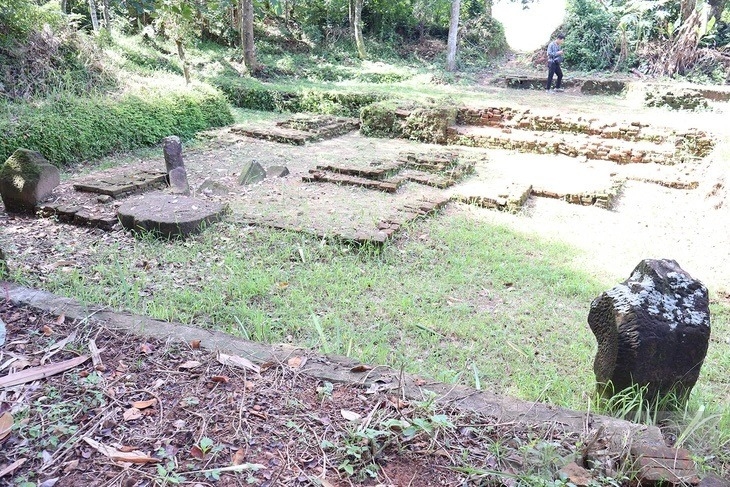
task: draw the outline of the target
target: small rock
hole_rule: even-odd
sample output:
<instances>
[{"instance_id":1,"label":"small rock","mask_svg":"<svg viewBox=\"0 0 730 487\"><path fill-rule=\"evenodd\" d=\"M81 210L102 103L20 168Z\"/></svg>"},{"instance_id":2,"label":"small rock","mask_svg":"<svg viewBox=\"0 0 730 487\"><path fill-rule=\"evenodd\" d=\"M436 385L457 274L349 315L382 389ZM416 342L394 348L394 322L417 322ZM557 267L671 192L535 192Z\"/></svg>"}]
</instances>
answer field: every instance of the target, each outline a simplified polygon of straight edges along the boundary
<instances>
[{"instance_id":1,"label":"small rock","mask_svg":"<svg viewBox=\"0 0 730 487\"><path fill-rule=\"evenodd\" d=\"M274 165L276 166L271 166L266 169L266 177L271 178L284 177L289 175L290 173L286 166L280 166Z\"/></svg>"},{"instance_id":2,"label":"small rock","mask_svg":"<svg viewBox=\"0 0 730 487\"><path fill-rule=\"evenodd\" d=\"M104 194L97 196L97 202L102 203L107 203L113 200L114 199L112 196Z\"/></svg>"},{"instance_id":3,"label":"small rock","mask_svg":"<svg viewBox=\"0 0 730 487\"><path fill-rule=\"evenodd\" d=\"M725 480L719 477L712 475L710 475L703 478L699 483L699 487L730 487L730 480Z\"/></svg>"},{"instance_id":4,"label":"small rock","mask_svg":"<svg viewBox=\"0 0 730 487\"><path fill-rule=\"evenodd\" d=\"M228 187L220 183L209 178L207 178L201 184L198 189L198 193L208 196L214 195L221 196L227 196L229 192Z\"/></svg>"},{"instance_id":5,"label":"small rock","mask_svg":"<svg viewBox=\"0 0 730 487\"><path fill-rule=\"evenodd\" d=\"M560 470L558 473L560 477L568 480L572 483L576 485L576 487L587 487L592 482L593 478L589 471L573 462L571 462Z\"/></svg>"},{"instance_id":6,"label":"small rock","mask_svg":"<svg viewBox=\"0 0 730 487\"><path fill-rule=\"evenodd\" d=\"M252 161L245 164L242 170L238 181L240 185L249 185L257 183L263 181L266 177L266 172L264 168L256 161Z\"/></svg>"}]
</instances>

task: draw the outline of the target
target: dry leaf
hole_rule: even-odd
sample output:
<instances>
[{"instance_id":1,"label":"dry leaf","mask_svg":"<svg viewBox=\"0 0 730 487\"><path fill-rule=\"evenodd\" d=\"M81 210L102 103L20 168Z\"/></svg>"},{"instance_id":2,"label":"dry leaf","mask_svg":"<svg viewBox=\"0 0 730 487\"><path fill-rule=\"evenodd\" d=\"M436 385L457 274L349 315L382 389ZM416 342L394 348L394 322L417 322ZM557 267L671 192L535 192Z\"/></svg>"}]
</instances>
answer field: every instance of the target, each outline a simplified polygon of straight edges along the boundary
<instances>
[{"instance_id":1,"label":"dry leaf","mask_svg":"<svg viewBox=\"0 0 730 487\"><path fill-rule=\"evenodd\" d=\"M14 419L12 415L8 412L0 416L0 441L2 441L11 433L14 422Z\"/></svg>"},{"instance_id":2,"label":"dry leaf","mask_svg":"<svg viewBox=\"0 0 730 487\"><path fill-rule=\"evenodd\" d=\"M186 370L192 369L200 366L201 362L193 360L189 360L178 366L178 368Z\"/></svg>"},{"instance_id":3,"label":"dry leaf","mask_svg":"<svg viewBox=\"0 0 730 487\"><path fill-rule=\"evenodd\" d=\"M368 365L362 364L360 364L350 369L351 372L357 372L355 373L364 372L370 370L372 370L372 367Z\"/></svg>"},{"instance_id":4,"label":"dry leaf","mask_svg":"<svg viewBox=\"0 0 730 487\"><path fill-rule=\"evenodd\" d=\"M45 324L42 328L42 332L44 336L48 337L52 335L53 334L53 330L50 326L46 325Z\"/></svg>"},{"instance_id":5,"label":"dry leaf","mask_svg":"<svg viewBox=\"0 0 730 487\"><path fill-rule=\"evenodd\" d=\"M190 453L190 455L194 458L200 460L202 460L205 456L204 452L196 445L195 445L191 448Z\"/></svg>"},{"instance_id":6,"label":"dry leaf","mask_svg":"<svg viewBox=\"0 0 730 487\"><path fill-rule=\"evenodd\" d=\"M74 459L64 464L63 473L68 473L72 471L77 469L79 464L79 460L78 459Z\"/></svg>"},{"instance_id":7,"label":"dry leaf","mask_svg":"<svg viewBox=\"0 0 730 487\"><path fill-rule=\"evenodd\" d=\"M240 465L244 463L246 451L242 448L239 448L234 454L232 458L232 465Z\"/></svg>"},{"instance_id":8,"label":"dry leaf","mask_svg":"<svg viewBox=\"0 0 730 487\"><path fill-rule=\"evenodd\" d=\"M246 391L251 391L255 389L255 384L251 381L247 381L249 380L245 381L244 388L245 386Z\"/></svg>"},{"instance_id":9,"label":"dry leaf","mask_svg":"<svg viewBox=\"0 0 730 487\"><path fill-rule=\"evenodd\" d=\"M83 363L90 358L87 356L80 356L73 359L53 364L27 369L16 373L10 374L0 379L0 388L9 387L44 378L60 373L75 367Z\"/></svg>"},{"instance_id":10,"label":"dry leaf","mask_svg":"<svg viewBox=\"0 0 730 487\"><path fill-rule=\"evenodd\" d=\"M56 318L55 323L56 325L60 325L64 323L65 321L65 314L61 314Z\"/></svg>"},{"instance_id":11,"label":"dry leaf","mask_svg":"<svg viewBox=\"0 0 730 487\"><path fill-rule=\"evenodd\" d=\"M349 421L358 421L361 419L361 415L355 412L343 409L341 409L341 414L343 418Z\"/></svg>"},{"instance_id":12,"label":"dry leaf","mask_svg":"<svg viewBox=\"0 0 730 487\"><path fill-rule=\"evenodd\" d=\"M21 466L28 460L24 458L21 458L1 470L0 471L0 477L2 477L12 473Z\"/></svg>"},{"instance_id":13,"label":"dry leaf","mask_svg":"<svg viewBox=\"0 0 730 487\"><path fill-rule=\"evenodd\" d=\"M154 458L137 451L131 452L124 452L120 451L115 448L105 445L85 436L83 440L100 453L106 456L116 462L123 462L139 464L154 463L160 462L160 459Z\"/></svg>"},{"instance_id":14,"label":"dry leaf","mask_svg":"<svg viewBox=\"0 0 730 487\"><path fill-rule=\"evenodd\" d=\"M240 356L230 355L219 352L217 354L217 361L223 365L242 368L250 370L256 373L260 373L260 368L255 364L249 360Z\"/></svg>"},{"instance_id":15,"label":"dry leaf","mask_svg":"<svg viewBox=\"0 0 730 487\"><path fill-rule=\"evenodd\" d=\"M322 485L322 487L335 487L335 485L325 479L319 479Z\"/></svg>"},{"instance_id":16,"label":"dry leaf","mask_svg":"<svg viewBox=\"0 0 730 487\"><path fill-rule=\"evenodd\" d=\"M130 421L142 418L143 416L141 412L138 408L134 407L127 409L123 414L123 419L126 421Z\"/></svg>"},{"instance_id":17,"label":"dry leaf","mask_svg":"<svg viewBox=\"0 0 730 487\"><path fill-rule=\"evenodd\" d=\"M282 289L286 289L289 285L289 283L287 282L280 282L278 283L277 284L278 288L284 290Z\"/></svg>"},{"instance_id":18,"label":"dry leaf","mask_svg":"<svg viewBox=\"0 0 730 487\"><path fill-rule=\"evenodd\" d=\"M299 368L303 366L306 361L306 358L295 356L296 357L291 357L287 362L288 366L292 368Z\"/></svg>"},{"instance_id":19,"label":"dry leaf","mask_svg":"<svg viewBox=\"0 0 730 487\"><path fill-rule=\"evenodd\" d=\"M210 378L213 382L222 383L228 383L230 379L228 377L224 376L214 376Z\"/></svg>"},{"instance_id":20,"label":"dry leaf","mask_svg":"<svg viewBox=\"0 0 730 487\"><path fill-rule=\"evenodd\" d=\"M140 410L148 408L157 404L157 398L153 398L148 400L142 401L136 401L131 403L131 406Z\"/></svg>"},{"instance_id":21,"label":"dry leaf","mask_svg":"<svg viewBox=\"0 0 730 487\"><path fill-rule=\"evenodd\" d=\"M191 348L196 350L199 349L200 349L201 344L201 340L197 339L196 340L192 340L190 343Z\"/></svg>"},{"instance_id":22,"label":"dry leaf","mask_svg":"<svg viewBox=\"0 0 730 487\"><path fill-rule=\"evenodd\" d=\"M150 344L146 343L143 343L140 347L140 351L145 354L150 354L153 352L153 348Z\"/></svg>"}]
</instances>

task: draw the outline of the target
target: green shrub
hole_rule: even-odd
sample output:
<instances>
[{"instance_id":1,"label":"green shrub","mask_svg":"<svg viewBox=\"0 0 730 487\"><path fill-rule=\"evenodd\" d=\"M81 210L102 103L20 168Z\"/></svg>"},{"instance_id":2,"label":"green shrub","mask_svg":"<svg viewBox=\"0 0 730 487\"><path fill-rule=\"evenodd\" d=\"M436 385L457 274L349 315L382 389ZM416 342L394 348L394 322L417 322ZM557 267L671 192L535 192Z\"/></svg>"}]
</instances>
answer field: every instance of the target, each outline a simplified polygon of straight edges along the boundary
<instances>
[{"instance_id":1,"label":"green shrub","mask_svg":"<svg viewBox=\"0 0 730 487\"><path fill-rule=\"evenodd\" d=\"M233 105L242 108L265 111L309 112L345 116L358 116L361 108L383 99L383 95L371 93L342 92L311 89L299 90L279 88L252 80L244 79L220 78L214 82L228 97Z\"/></svg>"},{"instance_id":2,"label":"green shrub","mask_svg":"<svg viewBox=\"0 0 730 487\"><path fill-rule=\"evenodd\" d=\"M419 104L412 102L411 101L388 101L372 104L362 109L361 114L361 131L365 136L394 138L399 137L429 143L444 144L447 140L447 128L455 123L457 110L455 107L441 106L433 104Z\"/></svg>"},{"instance_id":3,"label":"green shrub","mask_svg":"<svg viewBox=\"0 0 730 487\"><path fill-rule=\"evenodd\" d=\"M612 67L618 51L617 32L618 21L598 0L569 0L565 23L563 28L566 37L562 48L565 54L565 63L573 68L585 70L600 70Z\"/></svg>"},{"instance_id":4,"label":"green shrub","mask_svg":"<svg viewBox=\"0 0 730 487\"><path fill-rule=\"evenodd\" d=\"M503 54L508 50L508 46L503 25L498 21L492 17L487 15L481 15L470 19L466 20L461 28L460 45L460 56L461 62L477 64L483 64L490 61L494 58Z\"/></svg>"},{"instance_id":5,"label":"green shrub","mask_svg":"<svg viewBox=\"0 0 730 487\"><path fill-rule=\"evenodd\" d=\"M19 147L38 151L53 163L60 166L84 159L99 157L116 150L127 150L137 147L157 144L164 136L173 135L188 139L200 130L232 123L233 119L227 101L220 93L209 89L197 88L172 90L165 93L151 90L141 93L125 95L117 99L110 97L94 97L84 98L68 95L35 106L25 105L7 105L8 116L0 118L0 160L4 160Z\"/></svg>"}]
</instances>

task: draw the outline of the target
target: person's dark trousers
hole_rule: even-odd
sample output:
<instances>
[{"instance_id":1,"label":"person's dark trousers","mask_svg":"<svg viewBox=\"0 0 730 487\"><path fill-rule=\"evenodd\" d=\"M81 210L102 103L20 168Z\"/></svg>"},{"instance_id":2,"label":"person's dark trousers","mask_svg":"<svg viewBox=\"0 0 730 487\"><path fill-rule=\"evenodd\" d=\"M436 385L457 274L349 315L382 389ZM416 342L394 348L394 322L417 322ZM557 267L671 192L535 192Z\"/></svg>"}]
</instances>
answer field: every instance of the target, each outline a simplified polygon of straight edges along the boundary
<instances>
[{"instance_id":1,"label":"person's dark trousers","mask_svg":"<svg viewBox=\"0 0 730 487\"><path fill-rule=\"evenodd\" d=\"M548 64L549 69L546 89L550 90L552 86L552 81L554 76L557 75L557 78L555 88L557 89L561 88L561 84L563 75L559 62L553 62Z\"/></svg>"}]
</instances>

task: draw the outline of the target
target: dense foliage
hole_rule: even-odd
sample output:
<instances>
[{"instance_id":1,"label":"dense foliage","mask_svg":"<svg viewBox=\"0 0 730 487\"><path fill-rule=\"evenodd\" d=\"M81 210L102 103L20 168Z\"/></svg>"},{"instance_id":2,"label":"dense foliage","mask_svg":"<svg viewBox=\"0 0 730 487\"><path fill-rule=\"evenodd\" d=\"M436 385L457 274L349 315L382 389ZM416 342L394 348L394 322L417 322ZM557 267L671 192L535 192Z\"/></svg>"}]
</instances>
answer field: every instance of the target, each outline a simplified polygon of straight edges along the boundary
<instances>
[{"instance_id":1,"label":"dense foliage","mask_svg":"<svg viewBox=\"0 0 730 487\"><path fill-rule=\"evenodd\" d=\"M617 28L616 18L597 0L571 0L568 5L564 27L566 36L563 48L565 53L565 62L575 68L586 70L596 70L605 69L612 66L617 50L616 34Z\"/></svg>"},{"instance_id":2,"label":"dense foliage","mask_svg":"<svg viewBox=\"0 0 730 487\"><path fill-rule=\"evenodd\" d=\"M232 123L232 117L226 99L220 93L201 87L190 89L168 89L161 89L127 94L118 99L98 96L83 98L70 95L35 105L10 105L5 108L6 112L0 119L0 160L4 160L19 147L39 151L53 164L62 165L104 155L116 150L128 150L132 148L156 144L165 136L174 135L189 138L199 131L208 128Z\"/></svg>"}]
</instances>

